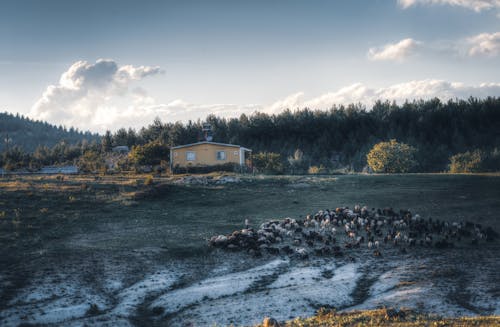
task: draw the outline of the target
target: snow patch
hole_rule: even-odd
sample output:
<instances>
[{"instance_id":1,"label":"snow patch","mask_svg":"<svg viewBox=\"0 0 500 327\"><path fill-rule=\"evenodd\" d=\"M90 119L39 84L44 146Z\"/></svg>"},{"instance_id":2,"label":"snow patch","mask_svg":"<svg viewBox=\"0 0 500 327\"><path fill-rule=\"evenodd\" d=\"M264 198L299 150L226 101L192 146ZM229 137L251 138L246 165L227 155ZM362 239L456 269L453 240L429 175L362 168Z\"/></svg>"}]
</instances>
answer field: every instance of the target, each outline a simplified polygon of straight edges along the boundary
<instances>
[{"instance_id":1,"label":"snow patch","mask_svg":"<svg viewBox=\"0 0 500 327\"><path fill-rule=\"evenodd\" d=\"M261 322L262 316L271 316L279 320L283 320L301 316L310 316L321 306L341 307L349 304L353 301L350 295L354 289L360 276L357 264L347 264L334 270L334 275L330 278L323 276L324 269L334 269L334 264L328 263L321 266L290 267L289 271L279 276L276 280L266 287L258 289L254 291L234 293L206 301L198 302L182 311L168 322L173 326L181 326L186 323L192 322L196 325L211 325L216 324L227 325L231 324L240 325L251 325Z\"/></svg>"},{"instance_id":2,"label":"snow patch","mask_svg":"<svg viewBox=\"0 0 500 327\"><path fill-rule=\"evenodd\" d=\"M139 304L141 304L148 295L164 291L171 287L178 279L179 275L169 270L162 270L150 275L145 278L120 292L118 296L119 303L112 311L112 313L121 316L131 316L134 312Z\"/></svg>"},{"instance_id":3,"label":"snow patch","mask_svg":"<svg viewBox=\"0 0 500 327\"><path fill-rule=\"evenodd\" d=\"M266 264L241 272L237 272L207 279L186 288L179 289L162 295L151 304L151 308L158 307L163 307L165 314L173 313L193 304L203 300L214 299L246 291L254 282L265 276L273 274L276 268L288 262L288 261L277 259Z\"/></svg>"}]
</instances>

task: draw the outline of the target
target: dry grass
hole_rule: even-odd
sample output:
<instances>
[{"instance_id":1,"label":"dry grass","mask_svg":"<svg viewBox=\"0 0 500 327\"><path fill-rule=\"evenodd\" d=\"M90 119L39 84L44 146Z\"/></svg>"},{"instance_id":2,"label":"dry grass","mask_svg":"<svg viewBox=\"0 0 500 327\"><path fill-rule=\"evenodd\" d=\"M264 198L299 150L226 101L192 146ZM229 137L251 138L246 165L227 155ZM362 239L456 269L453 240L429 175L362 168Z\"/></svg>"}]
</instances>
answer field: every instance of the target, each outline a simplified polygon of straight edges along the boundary
<instances>
[{"instance_id":1,"label":"dry grass","mask_svg":"<svg viewBox=\"0 0 500 327\"><path fill-rule=\"evenodd\" d=\"M430 315L420 314L408 309L395 310L391 309L375 309L377 310L355 311L342 313L338 313L334 311L320 310L317 315L309 318L298 318L280 325L288 327L335 327L388 326L392 327L445 326L485 326L500 326L500 316L460 317L462 318L446 318Z\"/></svg>"}]
</instances>

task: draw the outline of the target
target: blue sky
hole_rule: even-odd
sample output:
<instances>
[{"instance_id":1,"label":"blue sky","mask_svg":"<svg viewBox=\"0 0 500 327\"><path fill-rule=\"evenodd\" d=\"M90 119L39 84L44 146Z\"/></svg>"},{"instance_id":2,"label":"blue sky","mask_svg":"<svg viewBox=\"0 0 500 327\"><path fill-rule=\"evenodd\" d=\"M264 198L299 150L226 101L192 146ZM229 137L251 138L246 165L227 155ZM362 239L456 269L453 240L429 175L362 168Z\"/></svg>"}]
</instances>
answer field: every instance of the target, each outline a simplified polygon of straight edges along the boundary
<instances>
[{"instance_id":1,"label":"blue sky","mask_svg":"<svg viewBox=\"0 0 500 327\"><path fill-rule=\"evenodd\" d=\"M377 97L400 101L414 98L500 95L500 5L498 0L458 0L274 1L107 1L3 0L0 14L0 110L21 113L53 123L100 131L126 126L140 127L158 116L165 121L172 121L203 118L210 112L229 117L258 110L273 113L286 108L308 107L326 109L335 103L363 102L369 107Z\"/></svg>"}]
</instances>

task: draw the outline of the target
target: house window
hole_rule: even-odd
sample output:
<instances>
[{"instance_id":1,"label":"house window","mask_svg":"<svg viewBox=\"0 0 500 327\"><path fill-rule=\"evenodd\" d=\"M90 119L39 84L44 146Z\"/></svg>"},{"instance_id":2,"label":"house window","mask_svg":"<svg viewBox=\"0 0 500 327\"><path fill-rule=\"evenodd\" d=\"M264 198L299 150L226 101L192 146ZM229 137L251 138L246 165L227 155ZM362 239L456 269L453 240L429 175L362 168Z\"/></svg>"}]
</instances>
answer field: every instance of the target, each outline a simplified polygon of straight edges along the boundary
<instances>
[{"instance_id":1,"label":"house window","mask_svg":"<svg viewBox=\"0 0 500 327\"><path fill-rule=\"evenodd\" d=\"M238 156L238 151L234 151L234 156Z\"/></svg>"},{"instance_id":2,"label":"house window","mask_svg":"<svg viewBox=\"0 0 500 327\"><path fill-rule=\"evenodd\" d=\"M189 161L194 161L196 160L196 156L195 152L191 151L187 151L186 154L186 160Z\"/></svg>"},{"instance_id":3,"label":"house window","mask_svg":"<svg viewBox=\"0 0 500 327\"><path fill-rule=\"evenodd\" d=\"M216 156L217 160L226 160L226 152L224 151L217 151Z\"/></svg>"}]
</instances>

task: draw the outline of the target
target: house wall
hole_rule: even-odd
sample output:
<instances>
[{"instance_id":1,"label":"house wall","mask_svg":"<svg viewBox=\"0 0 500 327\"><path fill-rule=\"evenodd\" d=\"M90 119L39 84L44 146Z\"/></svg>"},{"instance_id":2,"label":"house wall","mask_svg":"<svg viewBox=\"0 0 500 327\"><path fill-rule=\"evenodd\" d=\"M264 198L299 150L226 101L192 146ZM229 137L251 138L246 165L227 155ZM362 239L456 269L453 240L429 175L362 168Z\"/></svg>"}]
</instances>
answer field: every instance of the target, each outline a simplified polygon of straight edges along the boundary
<instances>
[{"instance_id":1,"label":"house wall","mask_svg":"<svg viewBox=\"0 0 500 327\"><path fill-rule=\"evenodd\" d=\"M189 165L196 166L206 166L230 163L240 164L240 147L227 146L211 144L200 144L176 149L172 149L172 166L185 167ZM217 160L216 155L217 151L226 151L226 160ZM196 153L196 159L193 161L187 161L186 153L191 151Z\"/></svg>"}]
</instances>

